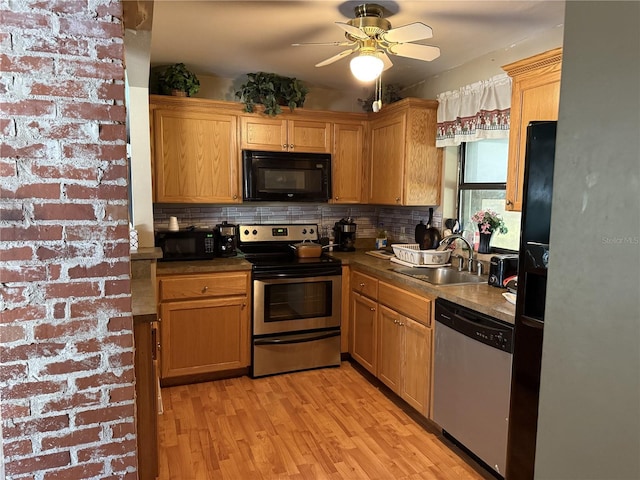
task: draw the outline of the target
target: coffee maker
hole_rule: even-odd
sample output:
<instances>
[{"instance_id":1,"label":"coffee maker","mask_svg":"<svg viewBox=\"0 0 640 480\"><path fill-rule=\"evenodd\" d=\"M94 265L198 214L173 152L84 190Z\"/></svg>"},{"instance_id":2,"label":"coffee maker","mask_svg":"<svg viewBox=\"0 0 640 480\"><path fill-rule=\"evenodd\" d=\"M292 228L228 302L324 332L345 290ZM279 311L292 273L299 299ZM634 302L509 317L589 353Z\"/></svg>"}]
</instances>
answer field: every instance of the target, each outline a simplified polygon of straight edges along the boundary
<instances>
[{"instance_id":1,"label":"coffee maker","mask_svg":"<svg viewBox=\"0 0 640 480\"><path fill-rule=\"evenodd\" d=\"M217 239L216 246L217 244L217 255L220 257L231 257L237 255L236 248L237 226L232 224L228 224L227 221L223 221L222 224L217 224L215 228Z\"/></svg>"},{"instance_id":2,"label":"coffee maker","mask_svg":"<svg viewBox=\"0 0 640 480\"><path fill-rule=\"evenodd\" d=\"M356 225L350 217L344 218L335 223L333 230L334 230L335 240L337 247L333 247L338 251L346 252L355 251Z\"/></svg>"}]
</instances>

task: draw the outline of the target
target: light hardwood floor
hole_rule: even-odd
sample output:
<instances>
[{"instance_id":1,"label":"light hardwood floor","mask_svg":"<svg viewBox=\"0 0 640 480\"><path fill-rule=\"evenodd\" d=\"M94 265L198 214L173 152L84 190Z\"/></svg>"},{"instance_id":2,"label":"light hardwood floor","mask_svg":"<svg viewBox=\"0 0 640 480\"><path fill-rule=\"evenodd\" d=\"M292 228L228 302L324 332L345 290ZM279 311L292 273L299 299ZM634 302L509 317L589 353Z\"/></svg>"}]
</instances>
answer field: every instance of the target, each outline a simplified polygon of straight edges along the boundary
<instances>
[{"instance_id":1,"label":"light hardwood floor","mask_svg":"<svg viewBox=\"0 0 640 480\"><path fill-rule=\"evenodd\" d=\"M338 368L323 369L256 379L245 377L162 389L164 412L159 418L160 472L159 480L260 479L394 479L486 479L491 477L476 470L462 460L463 454L432 432L417 423L383 393L364 378L346 361Z\"/></svg>"}]
</instances>

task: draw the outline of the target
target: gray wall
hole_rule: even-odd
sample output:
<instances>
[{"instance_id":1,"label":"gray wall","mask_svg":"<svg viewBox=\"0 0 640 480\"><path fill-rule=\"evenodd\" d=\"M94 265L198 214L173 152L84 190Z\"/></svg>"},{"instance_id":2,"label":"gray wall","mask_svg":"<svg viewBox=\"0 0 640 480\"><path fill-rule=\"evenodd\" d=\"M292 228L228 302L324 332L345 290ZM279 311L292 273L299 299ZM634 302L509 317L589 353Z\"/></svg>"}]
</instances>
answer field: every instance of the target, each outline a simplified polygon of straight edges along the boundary
<instances>
[{"instance_id":1,"label":"gray wall","mask_svg":"<svg viewBox=\"0 0 640 480\"><path fill-rule=\"evenodd\" d=\"M569 1L566 8L563 68L554 183L550 260L540 399L536 479L640 479L640 92L640 2L581 2Z\"/></svg>"}]
</instances>

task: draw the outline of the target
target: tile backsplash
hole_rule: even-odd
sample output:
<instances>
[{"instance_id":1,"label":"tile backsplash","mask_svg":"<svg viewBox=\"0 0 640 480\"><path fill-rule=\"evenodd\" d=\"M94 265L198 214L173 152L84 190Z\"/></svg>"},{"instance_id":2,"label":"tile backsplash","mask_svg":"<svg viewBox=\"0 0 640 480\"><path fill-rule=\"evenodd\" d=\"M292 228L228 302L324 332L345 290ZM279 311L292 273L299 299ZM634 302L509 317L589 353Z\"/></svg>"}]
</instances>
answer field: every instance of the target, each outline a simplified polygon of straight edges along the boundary
<instances>
[{"instance_id":1,"label":"tile backsplash","mask_svg":"<svg viewBox=\"0 0 640 480\"><path fill-rule=\"evenodd\" d=\"M184 229L189 226L212 227L224 221L234 224L259 223L317 223L321 229L326 228L330 232L335 222L350 216L357 225L357 238L375 238L378 227L382 223L392 242L405 243L413 243L415 227L421 220L427 223L428 217L428 207L398 207L367 205L292 204L230 205L194 205L154 204L154 229L168 229L169 217L174 216L178 218L179 226ZM434 207L434 226L442 229L442 215L438 208Z\"/></svg>"}]
</instances>

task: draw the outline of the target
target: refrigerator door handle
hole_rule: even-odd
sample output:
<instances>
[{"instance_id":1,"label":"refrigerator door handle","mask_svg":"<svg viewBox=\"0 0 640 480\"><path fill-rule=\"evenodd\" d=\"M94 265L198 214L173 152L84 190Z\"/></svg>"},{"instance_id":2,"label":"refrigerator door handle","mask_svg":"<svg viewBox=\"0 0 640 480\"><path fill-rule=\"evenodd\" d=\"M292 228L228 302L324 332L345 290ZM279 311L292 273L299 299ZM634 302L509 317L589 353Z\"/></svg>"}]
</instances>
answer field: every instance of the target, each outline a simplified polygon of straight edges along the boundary
<instances>
[{"instance_id":1,"label":"refrigerator door handle","mask_svg":"<svg viewBox=\"0 0 640 480\"><path fill-rule=\"evenodd\" d=\"M519 319L522 324L523 324L530 327L542 330L544 325L544 322L539 320L527 317L523 315Z\"/></svg>"}]
</instances>

